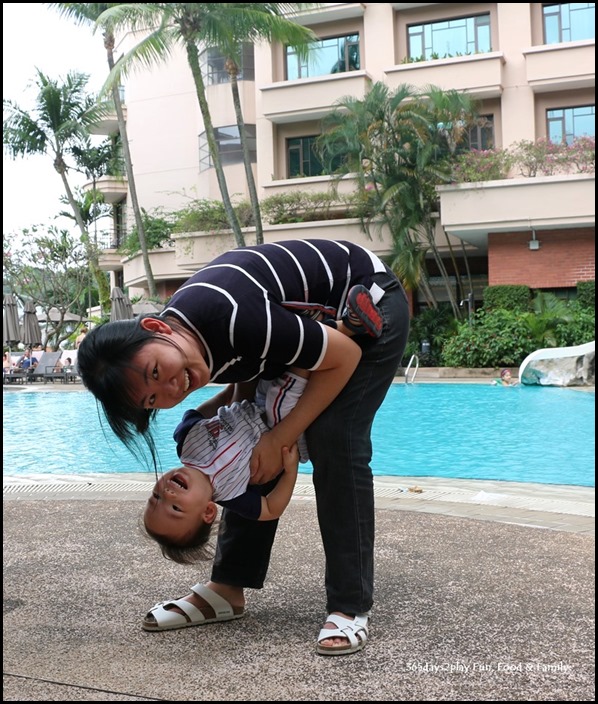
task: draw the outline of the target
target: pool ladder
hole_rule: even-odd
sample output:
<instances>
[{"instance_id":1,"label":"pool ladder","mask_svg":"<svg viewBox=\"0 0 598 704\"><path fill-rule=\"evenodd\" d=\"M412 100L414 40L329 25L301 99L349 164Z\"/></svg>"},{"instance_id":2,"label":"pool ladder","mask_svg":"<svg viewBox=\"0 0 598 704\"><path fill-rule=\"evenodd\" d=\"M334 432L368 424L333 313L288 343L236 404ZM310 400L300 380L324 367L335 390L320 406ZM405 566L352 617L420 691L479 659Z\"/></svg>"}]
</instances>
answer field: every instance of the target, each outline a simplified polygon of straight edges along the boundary
<instances>
[{"instance_id":1,"label":"pool ladder","mask_svg":"<svg viewBox=\"0 0 598 704\"><path fill-rule=\"evenodd\" d=\"M417 355L413 354L411 357L407 367L405 371L405 382L406 384L414 382L419 366L419 359ZM409 373L413 364L415 362L415 367L412 373L411 380L409 377Z\"/></svg>"}]
</instances>

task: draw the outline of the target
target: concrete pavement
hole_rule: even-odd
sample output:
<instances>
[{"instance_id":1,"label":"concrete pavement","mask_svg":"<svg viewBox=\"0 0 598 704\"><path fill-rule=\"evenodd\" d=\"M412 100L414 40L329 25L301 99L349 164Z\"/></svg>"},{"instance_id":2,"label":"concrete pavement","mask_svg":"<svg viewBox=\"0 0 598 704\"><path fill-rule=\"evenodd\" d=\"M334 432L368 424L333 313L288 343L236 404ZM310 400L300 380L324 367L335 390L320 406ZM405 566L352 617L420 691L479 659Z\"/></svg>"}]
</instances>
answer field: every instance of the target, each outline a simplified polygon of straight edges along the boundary
<instances>
[{"instance_id":1,"label":"concrete pavement","mask_svg":"<svg viewBox=\"0 0 598 704\"><path fill-rule=\"evenodd\" d=\"M207 579L209 564L188 568L163 560L154 544L142 537L137 525L151 479L146 476L4 479L4 701L517 701L593 701L595 697L594 592L594 490L589 488L399 477L376 478L377 549L376 598L367 648L359 654L328 658L315 654L315 640L324 619L323 560L310 477L302 475L291 503L280 524L266 587L260 591L248 591L247 615L241 620L162 633L146 633L139 628L142 616L155 602L184 595L191 584Z\"/></svg>"}]
</instances>

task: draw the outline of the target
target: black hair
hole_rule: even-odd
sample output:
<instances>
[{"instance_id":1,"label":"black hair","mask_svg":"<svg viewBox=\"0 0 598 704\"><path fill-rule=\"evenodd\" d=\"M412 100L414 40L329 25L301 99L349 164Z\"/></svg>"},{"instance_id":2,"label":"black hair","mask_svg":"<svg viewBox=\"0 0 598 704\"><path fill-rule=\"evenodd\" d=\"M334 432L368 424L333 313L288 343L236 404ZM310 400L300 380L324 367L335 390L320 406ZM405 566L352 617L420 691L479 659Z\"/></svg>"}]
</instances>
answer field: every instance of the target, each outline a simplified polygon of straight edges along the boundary
<instances>
[{"instance_id":1,"label":"black hair","mask_svg":"<svg viewBox=\"0 0 598 704\"><path fill-rule=\"evenodd\" d=\"M142 320L148 318L164 319L156 315L145 315L132 320L112 321L96 326L86 335L79 348L77 358L78 372L85 386L94 396L99 404L112 431L133 454L137 455L139 435L146 441L156 471L157 465L157 454L150 426L156 415L158 409L142 409L133 397L125 375L131 370L141 371L133 362L134 357L147 343L156 341L177 346L171 339L158 336L155 332L146 330L141 324ZM169 318L168 323L176 330L189 332L176 318Z\"/></svg>"},{"instance_id":2,"label":"black hair","mask_svg":"<svg viewBox=\"0 0 598 704\"><path fill-rule=\"evenodd\" d=\"M214 553L212 546L208 544L211 534L212 529L216 522L211 523L203 522L196 532L187 540L178 542L149 530L143 520L142 525L144 533L158 544L164 557L179 564L183 564L188 565L213 559Z\"/></svg>"}]
</instances>

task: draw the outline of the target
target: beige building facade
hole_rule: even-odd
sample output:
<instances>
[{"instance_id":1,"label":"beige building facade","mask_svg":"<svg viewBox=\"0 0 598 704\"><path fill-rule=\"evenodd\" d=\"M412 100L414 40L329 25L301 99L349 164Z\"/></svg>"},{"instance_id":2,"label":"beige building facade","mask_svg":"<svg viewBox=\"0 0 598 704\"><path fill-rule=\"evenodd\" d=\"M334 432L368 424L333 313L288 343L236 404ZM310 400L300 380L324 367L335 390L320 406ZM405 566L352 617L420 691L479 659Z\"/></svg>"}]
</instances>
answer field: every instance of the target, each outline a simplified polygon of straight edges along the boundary
<instances>
[{"instance_id":1,"label":"beige building facade","mask_svg":"<svg viewBox=\"0 0 598 704\"><path fill-rule=\"evenodd\" d=\"M319 174L310 154L311 140L321 132L320 121L344 95L362 98L374 82L384 81L392 90L404 83L419 87L430 85L467 92L479 101L479 111L487 120L477 148L507 148L521 140L566 139L595 134L595 50L594 3L325 3L294 18L314 31L319 39L314 61L302 62L282 46L262 44L248 52L239 83L246 125L255 141L255 174L260 198L297 191L327 192L332 178ZM578 281L594 280L595 208L595 174L591 172L525 178L515 173L507 180L441 186L437 242L448 257L450 243L457 252L466 252L473 275L475 300L480 300L484 286L510 283L557 291L574 288ZM139 202L148 213L181 209L194 199L220 199L220 191L206 152L204 130L192 76L183 52L158 69L134 72L125 83L127 125ZM236 202L248 197L230 88L214 52L203 53L209 108L218 132L229 191ZM174 245L151 253L152 270L161 296L168 297L189 275L220 253L235 246L233 235L200 232L175 235ZM340 238L360 242L383 256L392 250L389 236L369 240L356 220L340 219L289 225L264 226L264 241L300 238ZM147 293L142 257L122 258L112 245L102 255L102 267L111 273L112 283L128 287L131 296ZM126 180L103 177L98 186L121 213L119 223L133 226L132 214L128 212ZM341 191L350 192L356 184L349 176L341 182ZM254 242L252 230L245 231L247 244ZM335 57L341 65L333 68L328 58ZM133 40L125 37L122 50ZM117 230L111 245L121 236Z\"/></svg>"}]
</instances>

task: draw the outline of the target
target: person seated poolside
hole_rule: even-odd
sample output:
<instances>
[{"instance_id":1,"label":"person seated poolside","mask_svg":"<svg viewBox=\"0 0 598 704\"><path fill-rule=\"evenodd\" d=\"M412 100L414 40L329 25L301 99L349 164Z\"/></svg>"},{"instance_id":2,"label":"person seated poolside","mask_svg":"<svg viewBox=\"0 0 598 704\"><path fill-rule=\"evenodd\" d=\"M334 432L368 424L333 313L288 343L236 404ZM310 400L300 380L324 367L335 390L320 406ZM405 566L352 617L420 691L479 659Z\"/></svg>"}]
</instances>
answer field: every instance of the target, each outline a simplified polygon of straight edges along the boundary
<instances>
[{"instance_id":1,"label":"person seated poolside","mask_svg":"<svg viewBox=\"0 0 598 704\"><path fill-rule=\"evenodd\" d=\"M31 350L27 349L18 361L15 367L26 370L34 369L38 364L38 359L32 355Z\"/></svg>"},{"instance_id":2,"label":"person seated poolside","mask_svg":"<svg viewBox=\"0 0 598 704\"><path fill-rule=\"evenodd\" d=\"M512 378L512 375L509 369L503 369L500 374L500 378L492 380L491 384L499 386L513 386L518 385L518 382Z\"/></svg>"}]
</instances>

